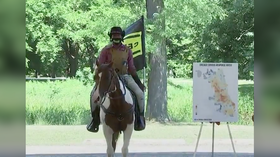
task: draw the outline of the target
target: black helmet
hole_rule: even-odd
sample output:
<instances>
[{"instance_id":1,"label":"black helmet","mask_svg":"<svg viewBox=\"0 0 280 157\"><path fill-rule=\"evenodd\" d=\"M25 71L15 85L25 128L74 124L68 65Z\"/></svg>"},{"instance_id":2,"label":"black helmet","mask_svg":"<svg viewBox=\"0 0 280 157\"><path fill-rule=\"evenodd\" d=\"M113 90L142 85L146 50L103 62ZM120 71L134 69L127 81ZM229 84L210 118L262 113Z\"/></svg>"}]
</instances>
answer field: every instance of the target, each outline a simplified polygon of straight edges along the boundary
<instances>
[{"instance_id":1,"label":"black helmet","mask_svg":"<svg viewBox=\"0 0 280 157\"><path fill-rule=\"evenodd\" d=\"M121 27L117 26L115 26L111 28L110 32L108 32L108 35L111 39L112 35L113 34L121 34L122 38L123 39L125 35L125 31L123 31Z\"/></svg>"}]
</instances>

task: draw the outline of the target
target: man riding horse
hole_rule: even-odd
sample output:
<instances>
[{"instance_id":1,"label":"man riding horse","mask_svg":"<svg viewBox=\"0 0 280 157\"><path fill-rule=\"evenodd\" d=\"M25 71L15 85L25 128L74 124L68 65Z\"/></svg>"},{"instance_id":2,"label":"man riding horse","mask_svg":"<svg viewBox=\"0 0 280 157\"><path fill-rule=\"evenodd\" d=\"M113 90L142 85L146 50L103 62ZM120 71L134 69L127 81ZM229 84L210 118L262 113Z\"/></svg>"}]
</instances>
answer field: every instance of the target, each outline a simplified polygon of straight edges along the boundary
<instances>
[{"instance_id":1,"label":"man riding horse","mask_svg":"<svg viewBox=\"0 0 280 157\"><path fill-rule=\"evenodd\" d=\"M135 118L136 122L135 131L141 131L145 129L144 105L144 93L145 87L140 80L136 72L136 69L134 65L133 58L132 50L128 47L122 43L125 33L120 27L112 27L108 34L110 38L111 43L104 47L101 52L98 60L100 64L108 63L113 62L113 67L117 73L124 81L126 85L136 96L138 103L139 113L137 113ZM98 132L100 123L99 116L98 112L94 112L98 106L97 100L92 100L93 93L96 89L96 84L91 93L91 97L90 101L92 120L87 126L87 130L91 132Z\"/></svg>"}]
</instances>

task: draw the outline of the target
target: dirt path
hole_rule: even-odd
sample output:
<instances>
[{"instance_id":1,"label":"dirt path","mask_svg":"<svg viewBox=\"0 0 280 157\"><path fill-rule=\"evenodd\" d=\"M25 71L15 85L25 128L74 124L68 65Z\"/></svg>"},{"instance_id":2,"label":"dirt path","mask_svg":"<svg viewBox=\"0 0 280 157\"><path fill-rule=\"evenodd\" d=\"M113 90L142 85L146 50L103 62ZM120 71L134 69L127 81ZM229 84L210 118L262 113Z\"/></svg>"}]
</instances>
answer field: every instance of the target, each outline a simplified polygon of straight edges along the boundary
<instances>
[{"instance_id":1,"label":"dirt path","mask_svg":"<svg viewBox=\"0 0 280 157\"><path fill-rule=\"evenodd\" d=\"M193 157L193 153L132 153L131 152L130 157ZM28 157L106 157L106 154L53 154L51 155L25 155ZM215 153L214 156L217 157L234 157L234 154L230 153ZM237 157L254 157L254 154L246 153L239 153L238 152ZM211 153L199 153L195 155L197 156L195 157L211 157ZM115 157L121 157L123 156L119 153L115 155L117 156Z\"/></svg>"},{"instance_id":2,"label":"dirt path","mask_svg":"<svg viewBox=\"0 0 280 157\"><path fill-rule=\"evenodd\" d=\"M129 148L130 154L131 157L176 157L189 157L193 156L194 148L195 144L190 145L186 144L185 140L179 139L159 139L155 140L151 139L144 139L140 140L131 140L131 144ZM94 139L89 139L84 141L83 145L55 146L26 146L26 157L64 157L68 156L89 157L102 157L107 156L103 153L106 151L106 144L104 140ZM253 157L254 145L252 140L247 140L237 139L234 141L237 154L238 152L237 156L248 157ZM215 157L227 157L234 156L230 140L224 140L215 139ZM201 140L198 149L197 157L204 157L211 156L211 141L207 140ZM121 157L121 151L122 141L120 140L117 147L117 157Z\"/></svg>"}]
</instances>

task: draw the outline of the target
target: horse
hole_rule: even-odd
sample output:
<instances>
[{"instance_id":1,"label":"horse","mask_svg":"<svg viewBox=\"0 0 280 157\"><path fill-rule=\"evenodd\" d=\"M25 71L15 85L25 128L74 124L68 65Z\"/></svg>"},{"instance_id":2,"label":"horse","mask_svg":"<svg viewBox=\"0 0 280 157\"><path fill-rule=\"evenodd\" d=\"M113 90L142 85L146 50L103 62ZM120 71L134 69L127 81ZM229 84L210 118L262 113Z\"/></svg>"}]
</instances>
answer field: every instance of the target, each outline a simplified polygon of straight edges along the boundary
<instances>
[{"instance_id":1,"label":"horse","mask_svg":"<svg viewBox=\"0 0 280 157\"><path fill-rule=\"evenodd\" d=\"M103 129L103 133L105 137L107 145L107 157L113 157L115 153L117 141L121 132L123 132L123 141L122 153L123 157L126 157L128 154L128 149L130 141L134 128L135 113L134 112L133 98L131 92L129 91L120 77L116 72L112 66L113 62L106 64L101 64L96 60L96 68L94 78L96 85L95 96L96 94L99 96L98 103L100 107L100 121L102 124Z\"/></svg>"}]
</instances>

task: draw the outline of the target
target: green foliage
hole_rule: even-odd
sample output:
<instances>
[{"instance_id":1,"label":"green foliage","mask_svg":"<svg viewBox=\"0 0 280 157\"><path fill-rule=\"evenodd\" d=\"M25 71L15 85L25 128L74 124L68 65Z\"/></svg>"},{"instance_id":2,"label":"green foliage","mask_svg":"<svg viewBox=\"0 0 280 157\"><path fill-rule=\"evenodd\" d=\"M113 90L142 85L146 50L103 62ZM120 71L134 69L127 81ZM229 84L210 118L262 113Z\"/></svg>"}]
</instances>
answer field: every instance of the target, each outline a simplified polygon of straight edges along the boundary
<instances>
[{"instance_id":1,"label":"green foliage","mask_svg":"<svg viewBox=\"0 0 280 157\"><path fill-rule=\"evenodd\" d=\"M202 42L200 44L200 48L201 50L198 55L197 59L201 59L207 62L239 62L239 79L253 79L253 75L249 72L253 72L254 56L254 36L249 34L253 34L254 30L254 10L253 1L240 1L222 1L220 5L224 7L227 11L227 15L224 20L216 19L212 21L210 25L208 25L203 34Z\"/></svg>"},{"instance_id":2,"label":"green foliage","mask_svg":"<svg viewBox=\"0 0 280 157\"><path fill-rule=\"evenodd\" d=\"M146 5L145 0L92 0L26 0L26 75L57 76L71 77L69 81L61 83L28 83L27 109L27 123L37 123L70 124L87 122L88 117L85 113L89 114L88 97L93 84L92 75L94 62L100 51L109 41L107 33L111 27L117 25L125 28L141 16L146 14ZM158 41L162 37L166 37L168 74L176 78L192 78L192 62L239 62L239 78L252 80L254 75L254 5L252 1L236 0L237 1L225 0L164 0L164 10L152 21L145 18L147 62L149 58L149 53L155 52ZM168 91L168 112L174 121L191 121L190 96L182 106L181 98L192 93L191 86L173 86L174 82L169 82ZM243 125L249 121L246 111L249 115L253 112L252 103L253 94L242 95L240 102L242 107L240 111ZM146 71L146 79L152 66L148 64ZM251 93L252 89L250 85L244 93ZM142 77L143 70L137 73ZM64 115L61 119L59 115Z\"/></svg>"},{"instance_id":3,"label":"green foliage","mask_svg":"<svg viewBox=\"0 0 280 157\"><path fill-rule=\"evenodd\" d=\"M64 125L69 124L87 124L90 119L90 115L89 96L92 88L92 84L83 85L81 82L73 79L70 79L64 82L47 82L43 83L37 82L26 82L26 124L60 124ZM192 81L183 79L168 79L168 113L172 120L176 122L192 122ZM254 111L253 101L254 89L253 84L246 84L244 85L240 85L239 90L239 113L240 117L238 123L243 125L252 124L251 117Z\"/></svg>"},{"instance_id":4,"label":"green foliage","mask_svg":"<svg viewBox=\"0 0 280 157\"><path fill-rule=\"evenodd\" d=\"M168 54L168 59L169 61L168 68L173 71L176 77L192 77L192 64L195 60L196 55L200 51L198 48L199 41L198 41L201 37L201 32L211 23L212 19L217 18L223 19L225 15L225 12L222 7L219 6L219 1L209 1L205 0L201 1L186 1L180 0L181 1L171 0L166 2L166 8L165 12L166 16L166 35L168 38L167 45L169 49ZM175 5L179 3L181 5Z\"/></svg>"},{"instance_id":5,"label":"green foliage","mask_svg":"<svg viewBox=\"0 0 280 157\"><path fill-rule=\"evenodd\" d=\"M112 26L118 25L125 28L141 16L146 14L146 4L144 0L137 0L133 1L125 0L96 0L92 1L86 0L68 0L64 1L54 0L26 0L26 51L38 55L40 59L39 63L34 57L27 57L29 60L26 67L27 75L33 75L36 69L41 75L50 76L52 75L61 76L79 77L83 82L88 82L90 77L81 77L82 73L87 74L88 68L92 68L93 60L99 55L99 50L109 42L107 33ZM194 0L189 1L183 0L164 0L165 6L162 14L160 14L152 24L150 20L145 19L146 29L146 51L149 53L155 50L157 36L164 36L167 38L168 60L168 69L174 73L174 77L192 77L192 62L205 62L209 61L218 62L239 62L240 79L252 79L254 60L253 56L254 48L253 36L254 28L254 12L253 2L240 0L235 1L225 0L202 0L198 1ZM165 20L165 26L164 31L159 22ZM69 74L69 69L73 73Z\"/></svg>"},{"instance_id":6,"label":"green foliage","mask_svg":"<svg viewBox=\"0 0 280 157\"><path fill-rule=\"evenodd\" d=\"M107 34L107 33L112 26L117 25L125 27L136 19L137 15L132 13L132 11L124 7L116 5L114 6L112 1L106 0L108 1L98 0L94 1L82 0L68 1L48 0L28 0L26 3L26 39L27 51L29 51L40 56L42 64L40 71L41 75L46 75L50 73L54 73L57 75L65 75L65 69L69 67L72 68L71 64L76 66L76 72L79 68L83 72L84 68L92 66L91 62L97 55L99 49L107 44L109 40ZM75 62L70 63L73 58L77 60L78 64Z\"/></svg>"},{"instance_id":7,"label":"green foliage","mask_svg":"<svg viewBox=\"0 0 280 157\"><path fill-rule=\"evenodd\" d=\"M86 87L88 84L92 85L94 81L93 78L93 73L90 72L92 71L88 68L85 68L82 72L80 69L77 73L77 79L82 82L83 82L83 83Z\"/></svg>"}]
</instances>

